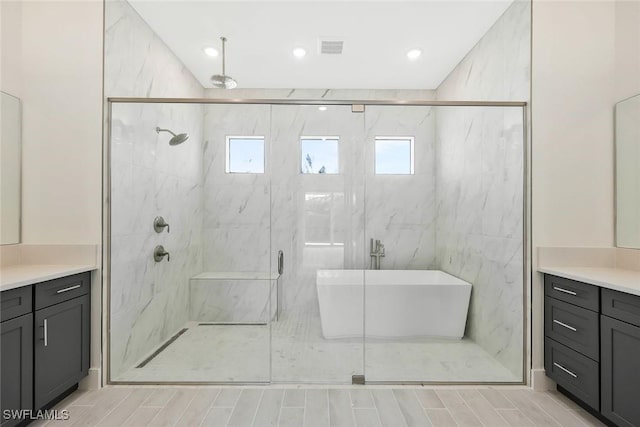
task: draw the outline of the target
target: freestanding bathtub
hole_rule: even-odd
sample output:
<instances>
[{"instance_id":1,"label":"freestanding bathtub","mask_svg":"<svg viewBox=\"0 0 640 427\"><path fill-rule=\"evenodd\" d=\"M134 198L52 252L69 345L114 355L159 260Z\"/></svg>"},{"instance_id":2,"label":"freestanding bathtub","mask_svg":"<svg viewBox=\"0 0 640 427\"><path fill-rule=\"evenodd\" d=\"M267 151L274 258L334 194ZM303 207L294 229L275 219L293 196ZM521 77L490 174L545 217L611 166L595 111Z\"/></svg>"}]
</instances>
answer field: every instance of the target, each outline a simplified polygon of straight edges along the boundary
<instances>
[{"instance_id":1,"label":"freestanding bathtub","mask_svg":"<svg viewBox=\"0 0 640 427\"><path fill-rule=\"evenodd\" d=\"M361 337L366 333L367 338L388 338L437 337L457 339L463 338L472 285L444 272L436 270L317 270L316 282L322 329L325 339Z\"/></svg>"}]
</instances>

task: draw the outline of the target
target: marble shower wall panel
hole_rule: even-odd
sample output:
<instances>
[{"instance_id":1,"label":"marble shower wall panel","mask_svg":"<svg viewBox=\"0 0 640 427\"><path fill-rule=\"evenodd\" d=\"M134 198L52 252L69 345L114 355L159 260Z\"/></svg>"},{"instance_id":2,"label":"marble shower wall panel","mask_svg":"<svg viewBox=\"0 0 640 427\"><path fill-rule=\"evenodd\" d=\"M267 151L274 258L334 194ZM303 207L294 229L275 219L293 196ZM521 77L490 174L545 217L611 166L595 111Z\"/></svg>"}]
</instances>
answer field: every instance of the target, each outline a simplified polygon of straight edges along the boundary
<instances>
[{"instance_id":1,"label":"marble shower wall panel","mask_svg":"<svg viewBox=\"0 0 640 427\"><path fill-rule=\"evenodd\" d=\"M111 377L116 379L172 335L188 320L189 278L202 271L202 199L203 107L198 105L160 104L113 104L111 122L111 186ZM191 74L128 4L120 0L105 2L105 96L112 97L203 97L204 90ZM178 146L168 146L169 135L155 133L156 126L190 134L189 140ZM155 263L152 256L153 248L160 243L171 253L171 262ZM171 233L156 234L152 226L156 215L162 215L171 226Z\"/></svg>"},{"instance_id":2,"label":"marble shower wall panel","mask_svg":"<svg viewBox=\"0 0 640 427\"><path fill-rule=\"evenodd\" d=\"M203 266L205 271L217 272L221 271L242 272L269 272L271 268L271 219L270 215L271 193L269 167L269 148L271 143L270 128L270 106L266 105L205 105L204 122L206 139L204 153L204 239ZM264 136L265 151L265 174L256 174L226 173L226 136Z\"/></svg>"},{"instance_id":3,"label":"marble shower wall panel","mask_svg":"<svg viewBox=\"0 0 640 427\"><path fill-rule=\"evenodd\" d=\"M117 104L112 107L111 214L111 355L113 379L139 361L178 330L188 320L189 290L189 277L201 272L202 170L202 107L198 105ZM178 146L168 145L169 135L155 133L156 124L190 134L189 140ZM155 245L163 245L171 255L171 260L155 263L152 255ZM153 219L161 214L171 226L170 232L156 233L153 227Z\"/></svg>"},{"instance_id":4,"label":"marble shower wall panel","mask_svg":"<svg viewBox=\"0 0 640 427\"><path fill-rule=\"evenodd\" d=\"M515 0L492 27L438 87L436 94L438 100L528 101L530 95L530 86L531 0Z\"/></svg>"},{"instance_id":5,"label":"marble shower wall panel","mask_svg":"<svg viewBox=\"0 0 640 427\"><path fill-rule=\"evenodd\" d=\"M385 256L381 261L383 269L427 269L435 267L435 199L436 195L435 158L435 108L429 107L368 106L365 115L365 140L366 152L365 156L366 204L365 236L367 243L370 238L379 239L385 246ZM376 136L403 136L414 137L414 155L415 173L411 175L375 175L374 169Z\"/></svg>"},{"instance_id":6,"label":"marble shower wall panel","mask_svg":"<svg viewBox=\"0 0 640 427\"><path fill-rule=\"evenodd\" d=\"M105 96L110 97L171 97L200 98L204 96L204 89L191 73L128 3L124 0L106 0L105 5L105 61L104 65L105 81Z\"/></svg>"},{"instance_id":7,"label":"marble shower wall panel","mask_svg":"<svg viewBox=\"0 0 640 427\"><path fill-rule=\"evenodd\" d=\"M522 375L523 341L523 165L524 150L523 113L521 108L441 107L436 111L437 155L437 202L436 241L437 263L441 269L473 284L466 334L518 376ZM437 89L437 98L443 100L529 101L530 2L516 1Z\"/></svg>"}]
</instances>

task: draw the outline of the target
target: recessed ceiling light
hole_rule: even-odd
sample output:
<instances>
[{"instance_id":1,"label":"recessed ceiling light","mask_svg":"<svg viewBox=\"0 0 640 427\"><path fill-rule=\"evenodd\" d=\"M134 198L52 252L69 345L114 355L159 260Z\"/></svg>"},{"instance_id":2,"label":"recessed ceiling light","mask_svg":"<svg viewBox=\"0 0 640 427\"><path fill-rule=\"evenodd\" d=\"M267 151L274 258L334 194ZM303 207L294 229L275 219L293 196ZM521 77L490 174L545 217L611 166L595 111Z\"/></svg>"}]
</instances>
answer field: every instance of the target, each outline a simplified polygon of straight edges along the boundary
<instances>
[{"instance_id":1,"label":"recessed ceiling light","mask_svg":"<svg viewBox=\"0 0 640 427\"><path fill-rule=\"evenodd\" d=\"M327 109L327 107L325 106L322 106L318 107L318 110L321 111L326 111Z\"/></svg>"},{"instance_id":2,"label":"recessed ceiling light","mask_svg":"<svg viewBox=\"0 0 640 427\"><path fill-rule=\"evenodd\" d=\"M217 57L219 54L218 50L216 48L210 47L205 47L204 46L203 51L207 56L212 57Z\"/></svg>"},{"instance_id":3,"label":"recessed ceiling light","mask_svg":"<svg viewBox=\"0 0 640 427\"><path fill-rule=\"evenodd\" d=\"M298 58L303 58L306 54L306 50L303 48L298 47L298 48L293 49L293 55Z\"/></svg>"},{"instance_id":4,"label":"recessed ceiling light","mask_svg":"<svg viewBox=\"0 0 640 427\"><path fill-rule=\"evenodd\" d=\"M410 60L414 60L420 57L422 52L420 49L412 49L407 52L407 56Z\"/></svg>"}]
</instances>

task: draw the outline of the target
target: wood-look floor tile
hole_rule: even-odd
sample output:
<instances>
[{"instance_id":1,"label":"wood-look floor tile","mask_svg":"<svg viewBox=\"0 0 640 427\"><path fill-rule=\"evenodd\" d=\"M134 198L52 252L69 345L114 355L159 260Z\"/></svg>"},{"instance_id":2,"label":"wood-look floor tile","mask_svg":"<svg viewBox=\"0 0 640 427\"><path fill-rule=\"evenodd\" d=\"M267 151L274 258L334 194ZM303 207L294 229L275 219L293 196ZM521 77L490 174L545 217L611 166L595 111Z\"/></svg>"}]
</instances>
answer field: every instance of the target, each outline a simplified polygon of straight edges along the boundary
<instances>
[{"instance_id":1,"label":"wood-look floor tile","mask_svg":"<svg viewBox=\"0 0 640 427\"><path fill-rule=\"evenodd\" d=\"M464 401L460 395L456 390L437 390L437 395L447 408L458 425L462 427L470 426L478 426L483 425L481 421Z\"/></svg>"},{"instance_id":2,"label":"wood-look floor tile","mask_svg":"<svg viewBox=\"0 0 640 427\"><path fill-rule=\"evenodd\" d=\"M583 409L578 409L574 411L576 416L580 419L585 423L585 425L592 427L605 427L606 425L598 419L593 416Z\"/></svg>"},{"instance_id":3,"label":"wood-look floor tile","mask_svg":"<svg viewBox=\"0 0 640 427\"><path fill-rule=\"evenodd\" d=\"M434 390L416 390L415 392L417 397L423 408L431 408L438 409L445 408L445 406L437 395Z\"/></svg>"},{"instance_id":4,"label":"wood-look floor tile","mask_svg":"<svg viewBox=\"0 0 640 427\"><path fill-rule=\"evenodd\" d=\"M292 407L303 408L305 405L306 391L301 389L290 389L285 391L284 400L282 406L285 407Z\"/></svg>"},{"instance_id":5,"label":"wood-look floor tile","mask_svg":"<svg viewBox=\"0 0 640 427\"><path fill-rule=\"evenodd\" d=\"M413 390L405 389L394 389L393 393L398 403L401 412L408 427L418 427L429 426L431 425L430 421L427 417Z\"/></svg>"},{"instance_id":6,"label":"wood-look floor tile","mask_svg":"<svg viewBox=\"0 0 640 427\"><path fill-rule=\"evenodd\" d=\"M220 392L220 389L210 388L206 388L204 389L198 389L196 395L189 404L183 415L178 421L176 425L187 427L200 425L215 400Z\"/></svg>"},{"instance_id":7,"label":"wood-look floor tile","mask_svg":"<svg viewBox=\"0 0 640 427\"><path fill-rule=\"evenodd\" d=\"M198 389L192 388L183 388L176 390L176 392L169 402L163 407L153 421L154 427L174 426L184 414L189 405L198 393Z\"/></svg>"},{"instance_id":8,"label":"wood-look floor tile","mask_svg":"<svg viewBox=\"0 0 640 427\"><path fill-rule=\"evenodd\" d=\"M273 427L277 426L277 422L284 397L284 390L269 389L265 389L258 407L253 424L254 427Z\"/></svg>"},{"instance_id":9,"label":"wood-look floor tile","mask_svg":"<svg viewBox=\"0 0 640 427\"><path fill-rule=\"evenodd\" d=\"M237 401L241 393L242 389L238 388L226 388L221 390L213 405L215 407L227 407L231 408L235 407Z\"/></svg>"},{"instance_id":10,"label":"wood-look floor tile","mask_svg":"<svg viewBox=\"0 0 640 427\"><path fill-rule=\"evenodd\" d=\"M354 408L353 411L354 415L355 423L357 427L381 427L381 425L377 412L375 408Z\"/></svg>"},{"instance_id":11,"label":"wood-look floor tile","mask_svg":"<svg viewBox=\"0 0 640 427\"><path fill-rule=\"evenodd\" d=\"M141 389L134 389L113 411L96 424L101 427L120 427L153 392L150 388L143 388Z\"/></svg>"},{"instance_id":12,"label":"wood-look floor tile","mask_svg":"<svg viewBox=\"0 0 640 427\"><path fill-rule=\"evenodd\" d=\"M329 414L328 390L306 390L307 396L304 417L304 427L330 427Z\"/></svg>"},{"instance_id":13,"label":"wood-look floor tile","mask_svg":"<svg viewBox=\"0 0 640 427\"><path fill-rule=\"evenodd\" d=\"M561 425L564 427L583 427L586 425L572 412L575 412L565 407L564 407L545 393L532 391L527 393L528 397Z\"/></svg>"},{"instance_id":14,"label":"wood-look floor tile","mask_svg":"<svg viewBox=\"0 0 640 427\"><path fill-rule=\"evenodd\" d=\"M243 389L236 404L228 423L228 427L250 427L253 423L262 395L263 391L258 389Z\"/></svg>"},{"instance_id":15,"label":"wood-look floor tile","mask_svg":"<svg viewBox=\"0 0 640 427\"><path fill-rule=\"evenodd\" d=\"M233 408L225 407L212 407L207 414L201 424L202 427L225 427L232 413Z\"/></svg>"},{"instance_id":16,"label":"wood-look floor tile","mask_svg":"<svg viewBox=\"0 0 640 427\"><path fill-rule=\"evenodd\" d=\"M47 427L67 427L74 424L77 425L87 425L83 423L83 419L88 416L90 412L94 409L92 406L76 406L72 405L66 408L65 408L68 412L69 419L65 420L51 420L48 424L47 422Z\"/></svg>"},{"instance_id":17,"label":"wood-look floor tile","mask_svg":"<svg viewBox=\"0 0 640 427\"><path fill-rule=\"evenodd\" d=\"M466 404L483 424L487 426L498 427L505 427L509 425L492 406L487 404L487 400L476 390L461 390L458 392Z\"/></svg>"},{"instance_id":18,"label":"wood-look floor tile","mask_svg":"<svg viewBox=\"0 0 640 427\"><path fill-rule=\"evenodd\" d=\"M404 427L407 425L405 421L397 401L392 391L393 390L386 390L376 389L371 391L375 405L378 411L379 418L383 427Z\"/></svg>"},{"instance_id":19,"label":"wood-look floor tile","mask_svg":"<svg viewBox=\"0 0 640 427\"><path fill-rule=\"evenodd\" d=\"M456 423L448 409L444 408L440 409L437 408L433 409L424 409L431 422L434 427L457 427L457 423Z\"/></svg>"},{"instance_id":20,"label":"wood-look floor tile","mask_svg":"<svg viewBox=\"0 0 640 427\"><path fill-rule=\"evenodd\" d=\"M510 426L517 427L535 427L534 423L527 417L518 409L495 409L507 422Z\"/></svg>"},{"instance_id":21,"label":"wood-look floor tile","mask_svg":"<svg viewBox=\"0 0 640 427\"><path fill-rule=\"evenodd\" d=\"M479 389L479 393L488 401L493 408L498 409L516 409L515 405L510 401L503 396L498 390L492 389Z\"/></svg>"},{"instance_id":22,"label":"wood-look floor tile","mask_svg":"<svg viewBox=\"0 0 640 427\"><path fill-rule=\"evenodd\" d=\"M141 406L146 407L164 407L171 399L176 392L176 388L157 388L153 392Z\"/></svg>"},{"instance_id":23,"label":"wood-look floor tile","mask_svg":"<svg viewBox=\"0 0 640 427\"><path fill-rule=\"evenodd\" d=\"M561 425L545 412L526 395L531 392L528 390L505 390L501 393L507 398L526 416L537 426L543 427L550 426L556 427Z\"/></svg>"},{"instance_id":24,"label":"wood-look floor tile","mask_svg":"<svg viewBox=\"0 0 640 427\"><path fill-rule=\"evenodd\" d=\"M107 389L105 391L87 413L83 416L79 422L73 422L67 425L74 426L85 425L96 426L103 418L108 417L110 413L118 407L131 393L133 389L115 388Z\"/></svg>"},{"instance_id":25,"label":"wood-look floor tile","mask_svg":"<svg viewBox=\"0 0 640 427\"><path fill-rule=\"evenodd\" d=\"M351 406L351 402L348 390L337 390L329 390L329 403L330 425L332 427L354 427L354 422L353 415Z\"/></svg>"},{"instance_id":26,"label":"wood-look floor tile","mask_svg":"<svg viewBox=\"0 0 640 427\"><path fill-rule=\"evenodd\" d=\"M281 409L280 416L278 422L278 427L299 427L303 425L304 415L304 408L292 407L282 407Z\"/></svg>"},{"instance_id":27,"label":"wood-look floor tile","mask_svg":"<svg viewBox=\"0 0 640 427\"><path fill-rule=\"evenodd\" d=\"M162 408L155 406L148 407L138 407L131 415L122 425L124 427L145 427L143 426L153 425L152 423L155 418Z\"/></svg>"},{"instance_id":28,"label":"wood-look floor tile","mask_svg":"<svg viewBox=\"0 0 640 427\"><path fill-rule=\"evenodd\" d=\"M369 390L363 389L359 390L350 390L350 396L353 408L374 408L375 406L373 399Z\"/></svg>"}]
</instances>

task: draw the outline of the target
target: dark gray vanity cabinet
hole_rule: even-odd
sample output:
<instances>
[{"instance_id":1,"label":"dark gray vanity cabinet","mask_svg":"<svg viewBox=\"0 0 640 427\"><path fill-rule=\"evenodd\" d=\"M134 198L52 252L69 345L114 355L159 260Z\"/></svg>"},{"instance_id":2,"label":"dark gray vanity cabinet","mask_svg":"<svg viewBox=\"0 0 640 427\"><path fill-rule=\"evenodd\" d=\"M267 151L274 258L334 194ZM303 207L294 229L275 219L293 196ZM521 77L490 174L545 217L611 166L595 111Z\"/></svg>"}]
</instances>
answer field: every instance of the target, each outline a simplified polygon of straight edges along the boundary
<instances>
[{"instance_id":1,"label":"dark gray vanity cabinet","mask_svg":"<svg viewBox=\"0 0 640 427\"><path fill-rule=\"evenodd\" d=\"M38 410L46 407L79 382L88 373L90 344L90 273L87 272L2 292L2 335L0 344L2 356L0 376L2 381L2 410ZM2 417L2 427L10 427L21 421Z\"/></svg>"},{"instance_id":2,"label":"dark gray vanity cabinet","mask_svg":"<svg viewBox=\"0 0 640 427\"><path fill-rule=\"evenodd\" d=\"M0 298L1 302L0 345L0 358L1 406L2 410L28 410L32 408L33 395L33 323L31 287L21 288L3 292ZM8 427L17 425L22 419L2 416L0 426Z\"/></svg>"},{"instance_id":3,"label":"dark gray vanity cabinet","mask_svg":"<svg viewBox=\"0 0 640 427\"><path fill-rule=\"evenodd\" d=\"M640 297L547 274L545 278L545 370L547 375L555 381L561 389L588 406L615 425L629 427L640 426Z\"/></svg>"},{"instance_id":4,"label":"dark gray vanity cabinet","mask_svg":"<svg viewBox=\"0 0 640 427\"><path fill-rule=\"evenodd\" d=\"M601 337L601 369L602 395L601 412L608 419L620 426L640 426L640 297L610 290L602 289Z\"/></svg>"}]
</instances>

